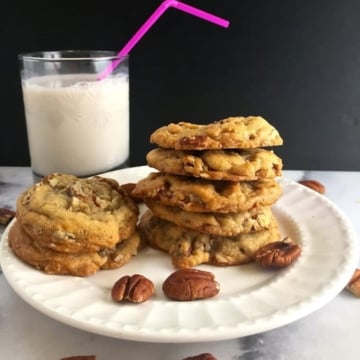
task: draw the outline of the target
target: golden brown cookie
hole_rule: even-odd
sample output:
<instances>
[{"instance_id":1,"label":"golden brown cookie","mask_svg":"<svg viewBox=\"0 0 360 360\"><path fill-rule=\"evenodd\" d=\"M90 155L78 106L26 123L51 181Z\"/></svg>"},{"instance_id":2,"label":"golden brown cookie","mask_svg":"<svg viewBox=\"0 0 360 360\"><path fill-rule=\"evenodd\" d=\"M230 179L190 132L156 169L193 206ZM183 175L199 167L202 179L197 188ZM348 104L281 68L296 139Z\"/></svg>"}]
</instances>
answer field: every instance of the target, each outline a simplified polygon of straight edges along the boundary
<instances>
[{"instance_id":1,"label":"golden brown cookie","mask_svg":"<svg viewBox=\"0 0 360 360\"><path fill-rule=\"evenodd\" d=\"M130 237L122 241L117 244L114 250L107 251L106 249L99 252L101 255L107 254L107 260L102 266L101 264L101 269L113 269L118 268L124 265L130 261L135 255L137 255L140 250L144 248L145 245L137 231L135 231Z\"/></svg>"},{"instance_id":2,"label":"golden brown cookie","mask_svg":"<svg viewBox=\"0 0 360 360\"><path fill-rule=\"evenodd\" d=\"M281 186L273 179L265 180L241 182L219 181L214 181L197 178L167 174L159 172L149 174L146 178L139 181L133 191L134 195L145 199L148 198L161 202L163 205L176 206L186 211L195 212L239 212L246 211L254 207L271 205L278 200L282 192Z\"/></svg>"},{"instance_id":3,"label":"golden brown cookie","mask_svg":"<svg viewBox=\"0 0 360 360\"><path fill-rule=\"evenodd\" d=\"M97 272L102 265L106 263L107 259L107 256L102 256L96 252L84 254L67 254L58 252L42 246L36 241L31 238L27 233L22 230L19 222L16 222L9 231L8 239L9 245L16 256L28 264L48 274L83 276L88 276Z\"/></svg>"},{"instance_id":4,"label":"golden brown cookie","mask_svg":"<svg viewBox=\"0 0 360 360\"><path fill-rule=\"evenodd\" d=\"M227 149L265 147L282 145L283 141L276 129L263 118L259 116L252 116L244 117L240 116L238 117L231 117L208 124L204 125L191 123L187 122L171 123L156 130L150 135L150 142L155 144L163 148L169 148L179 150Z\"/></svg>"},{"instance_id":5,"label":"golden brown cookie","mask_svg":"<svg viewBox=\"0 0 360 360\"><path fill-rule=\"evenodd\" d=\"M244 149L222 150L186 151L160 148L156 148L147 153L146 157L148 165L162 172L179 175L193 176L207 179L237 181L265 179L274 178L282 174L282 161L273 151L262 149Z\"/></svg>"},{"instance_id":6,"label":"golden brown cookie","mask_svg":"<svg viewBox=\"0 0 360 360\"><path fill-rule=\"evenodd\" d=\"M20 195L17 201L17 217L24 231L43 245L57 251L73 253L78 252L92 252L107 248L112 248L120 241L127 238L134 232L138 217L138 208L134 201L121 190L118 183L114 180L97 176L87 179L80 179L71 175L54 173L44 178L38 183L32 186Z\"/></svg>"},{"instance_id":7,"label":"golden brown cookie","mask_svg":"<svg viewBox=\"0 0 360 360\"><path fill-rule=\"evenodd\" d=\"M281 236L276 220L274 220L271 228L257 232L229 237L205 234L178 226L170 222L154 216L149 209L142 217L139 224L139 230L141 235L148 244L153 247L167 252L171 257L173 265L178 268L189 268L203 263L220 266L225 266L245 264L253 260L253 256L255 252L266 244L279 240Z\"/></svg>"},{"instance_id":8,"label":"golden brown cookie","mask_svg":"<svg viewBox=\"0 0 360 360\"><path fill-rule=\"evenodd\" d=\"M143 245L138 232L134 232L130 237L122 241L113 249L106 249L96 252L79 254L63 253L44 247L22 230L20 223L16 222L9 231L8 239L9 245L16 256L26 263L48 274L59 275L88 276L93 274L102 269L114 269L122 266L131 260L141 249Z\"/></svg>"},{"instance_id":9,"label":"golden brown cookie","mask_svg":"<svg viewBox=\"0 0 360 360\"><path fill-rule=\"evenodd\" d=\"M254 208L247 211L236 213L197 213L184 211L180 208L167 206L163 205L157 201L148 199L144 201L154 215L162 219L172 222L176 225L209 234L224 236L233 236L242 233L247 233L261 230L269 228L272 224L274 220L270 207L266 207Z\"/></svg>"}]
</instances>

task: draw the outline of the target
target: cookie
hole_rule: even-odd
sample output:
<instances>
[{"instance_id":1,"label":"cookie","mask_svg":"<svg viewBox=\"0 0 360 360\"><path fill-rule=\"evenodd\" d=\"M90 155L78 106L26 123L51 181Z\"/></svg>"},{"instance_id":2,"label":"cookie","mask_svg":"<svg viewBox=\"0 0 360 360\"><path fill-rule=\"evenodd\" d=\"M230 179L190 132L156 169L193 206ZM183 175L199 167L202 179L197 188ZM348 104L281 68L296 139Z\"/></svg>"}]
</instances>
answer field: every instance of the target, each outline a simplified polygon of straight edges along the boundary
<instances>
[{"instance_id":1,"label":"cookie","mask_svg":"<svg viewBox=\"0 0 360 360\"><path fill-rule=\"evenodd\" d=\"M87 179L80 179L71 175L54 173L42 179L39 183L35 184L21 194L17 200L17 207L16 216L25 232L44 246L48 247L53 250L70 253L80 252L91 252L98 251L104 248L113 248L120 241L127 238L134 232L138 218L138 207L133 200L121 190L118 183L114 180L97 176Z\"/></svg>"},{"instance_id":2,"label":"cookie","mask_svg":"<svg viewBox=\"0 0 360 360\"><path fill-rule=\"evenodd\" d=\"M135 231L130 237L118 243L114 250L109 251L105 250L99 252L102 254L107 254L107 260L102 266L101 264L101 269L115 269L120 267L124 265L130 261L133 257L137 255L139 251L145 247L145 245L137 231Z\"/></svg>"},{"instance_id":3,"label":"cookie","mask_svg":"<svg viewBox=\"0 0 360 360\"><path fill-rule=\"evenodd\" d=\"M159 202L164 205L180 207L182 210L193 212L221 212L221 213L246 211L254 207L271 205L278 200L282 192L281 186L273 179L266 180L237 182L223 181L214 181L197 178L155 172L150 174L145 178L139 181L133 190L134 196L143 198L144 199L149 198Z\"/></svg>"},{"instance_id":4,"label":"cookie","mask_svg":"<svg viewBox=\"0 0 360 360\"><path fill-rule=\"evenodd\" d=\"M185 211L177 207L166 206L154 200L147 199L145 202L147 206L152 212L156 216L160 218L174 223L179 226L195 230L204 233L225 236L233 236L242 233L247 233L269 228L273 222L273 216L270 207L254 208L244 212L234 213L193 213Z\"/></svg>"},{"instance_id":5,"label":"cookie","mask_svg":"<svg viewBox=\"0 0 360 360\"><path fill-rule=\"evenodd\" d=\"M179 175L183 175L215 180L246 181L275 178L282 175L282 161L273 151L262 149L244 149L222 150L186 151L160 148L156 148L147 153L146 158L148 165L162 172Z\"/></svg>"},{"instance_id":6,"label":"cookie","mask_svg":"<svg viewBox=\"0 0 360 360\"><path fill-rule=\"evenodd\" d=\"M139 227L140 234L147 243L154 248L162 250L168 253L171 257L173 265L177 268L190 268L202 264L207 264L219 266L228 266L245 264L251 262L256 251L265 245L272 242L279 240L281 236L278 225L275 219L270 229L262 230L257 232L246 234L241 234L231 237L227 237L207 234L188 229L159 218L153 215L151 211L147 210L140 220Z\"/></svg>"},{"instance_id":7,"label":"cookie","mask_svg":"<svg viewBox=\"0 0 360 360\"><path fill-rule=\"evenodd\" d=\"M133 256L137 255L138 251L142 249L143 245L140 238L139 233L135 231L130 237L122 241L113 249L108 249L97 252L79 254L63 253L44 247L22 230L20 223L16 222L9 231L8 239L10 247L17 257L26 263L48 274L57 275L88 276L94 274L101 269L113 269L118 268L130 261Z\"/></svg>"},{"instance_id":8,"label":"cookie","mask_svg":"<svg viewBox=\"0 0 360 360\"><path fill-rule=\"evenodd\" d=\"M66 254L58 252L42 246L36 241L31 238L21 227L19 222L16 222L9 231L8 239L9 245L16 256L28 264L48 274L83 276L88 276L97 272L101 266L105 264L107 260L107 256L102 256L97 252L82 254Z\"/></svg>"},{"instance_id":9,"label":"cookie","mask_svg":"<svg viewBox=\"0 0 360 360\"><path fill-rule=\"evenodd\" d=\"M252 148L283 145L283 141L277 130L262 117L258 116L252 116L244 117L240 116L238 117L231 117L208 124L204 125L191 123L187 122L171 123L156 130L150 135L150 142L159 146L159 147L180 150L228 149L243 148Z\"/></svg>"}]
</instances>

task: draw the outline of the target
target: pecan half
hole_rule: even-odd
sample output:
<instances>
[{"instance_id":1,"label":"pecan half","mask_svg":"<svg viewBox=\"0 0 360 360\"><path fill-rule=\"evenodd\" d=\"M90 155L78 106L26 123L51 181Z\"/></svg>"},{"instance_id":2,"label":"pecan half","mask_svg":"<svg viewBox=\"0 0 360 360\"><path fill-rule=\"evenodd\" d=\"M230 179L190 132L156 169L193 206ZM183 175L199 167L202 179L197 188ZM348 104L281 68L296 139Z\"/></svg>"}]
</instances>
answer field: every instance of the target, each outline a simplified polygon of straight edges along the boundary
<instances>
[{"instance_id":1,"label":"pecan half","mask_svg":"<svg viewBox=\"0 0 360 360\"><path fill-rule=\"evenodd\" d=\"M154 293L154 285L152 281L143 276L139 274L135 274L131 276L127 275L120 278L113 286L111 292L111 296L114 301L118 302L127 301L135 303L141 303L148 300Z\"/></svg>"},{"instance_id":2,"label":"pecan half","mask_svg":"<svg viewBox=\"0 0 360 360\"><path fill-rule=\"evenodd\" d=\"M63 360L96 360L96 356L94 355L80 355L76 356L72 356L63 358L60 359Z\"/></svg>"},{"instance_id":3,"label":"pecan half","mask_svg":"<svg viewBox=\"0 0 360 360\"><path fill-rule=\"evenodd\" d=\"M120 184L120 189L128 196L133 199L136 203L139 203L143 202L143 199L132 194L132 192L136 186L136 183L126 183L121 185Z\"/></svg>"},{"instance_id":4,"label":"pecan half","mask_svg":"<svg viewBox=\"0 0 360 360\"><path fill-rule=\"evenodd\" d=\"M216 360L218 359L211 354L209 353L203 353L195 356L193 356L187 357L181 360Z\"/></svg>"},{"instance_id":5,"label":"pecan half","mask_svg":"<svg viewBox=\"0 0 360 360\"><path fill-rule=\"evenodd\" d=\"M172 273L164 282L162 288L166 296L170 299L180 301L190 301L209 298L218 295L220 288L219 283L215 280L215 276L210 272L194 269L181 269Z\"/></svg>"},{"instance_id":6,"label":"pecan half","mask_svg":"<svg viewBox=\"0 0 360 360\"><path fill-rule=\"evenodd\" d=\"M356 269L352 277L346 287L346 289L350 291L354 296L359 297L360 297L360 269Z\"/></svg>"},{"instance_id":7,"label":"pecan half","mask_svg":"<svg viewBox=\"0 0 360 360\"><path fill-rule=\"evenodd\" d=\"M323 184L316 180L300 180L298 183L307 187L321 194L324 194L326 191L325 187Z\"/></svg>"},{"instance_id":8,"label":"pecan half","mask_svg":"<svg viewBox=\"0 0 360 360\"><path fill-rule=\"evenodd\" d=\"M290 238L287 237L281 241L270 243L261 248L255 252L254 257L255 262L265 267L278 268L286 267L292 263L300 256L301 252L301 248L297 244L293 243Z\"/></svg>"},{"instance_id":9,"label":"pecan half","mask_svg":"<svg viewBox=\"0 0 360 360\"><path fill-rule=\"evenodd\" d=\"M0 224L5 225L7 225L15 216L15 212L9 209L5 208L0 208Z\"/></svg>"}]
</instances>

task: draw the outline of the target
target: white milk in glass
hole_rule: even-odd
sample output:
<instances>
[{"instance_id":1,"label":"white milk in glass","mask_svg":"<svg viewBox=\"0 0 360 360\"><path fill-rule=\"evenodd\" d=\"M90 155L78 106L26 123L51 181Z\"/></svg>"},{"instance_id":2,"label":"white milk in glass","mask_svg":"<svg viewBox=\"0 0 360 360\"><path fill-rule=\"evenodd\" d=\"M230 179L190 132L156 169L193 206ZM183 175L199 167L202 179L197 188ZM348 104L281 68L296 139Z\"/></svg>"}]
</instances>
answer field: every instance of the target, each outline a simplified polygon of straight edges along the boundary
<instances>
[{"instance_id":1,"label":"white milk in glass","mask_svg":"<svg viewBox=\"0 0 360 360\"><path fill-rule=\"evenodd\" d=\"M103 172L119 167L128 160L129 152L129 83L127 75L120 75L100 81L95 81L96 74L72 74L68 75L53 75L31 78L22 82L30 154L33 173L42 176L55 171L81 176L86 176Z\"/></svg>"}]
</instances>

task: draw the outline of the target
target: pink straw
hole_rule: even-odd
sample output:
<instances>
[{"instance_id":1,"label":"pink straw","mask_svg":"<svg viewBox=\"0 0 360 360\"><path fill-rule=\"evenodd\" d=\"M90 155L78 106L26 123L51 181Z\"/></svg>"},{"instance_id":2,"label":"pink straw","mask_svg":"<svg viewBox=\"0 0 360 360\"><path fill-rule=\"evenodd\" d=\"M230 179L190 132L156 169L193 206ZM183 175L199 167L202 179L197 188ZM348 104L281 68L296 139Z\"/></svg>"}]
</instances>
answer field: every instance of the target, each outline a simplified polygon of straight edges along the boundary
<instances>
[{"instance_id":1,"label":"pink straw","mask_svg":"<svg viewBox=\"0 0 360 360\"><path fill-rule=\"evenodd\" d=\"M176 0L164 0L160 5L140 28L119 52L117 55L118 58L109 64L98 76L98 80L102 80L108 76L118 65L121 61L123 57L127 56L131 50L144 35L159 18L169 7L173 7L182 11L203 19L213 23L220 26L227 28L229 25L229 21L223 19L211 14Z\"/></svg>"}]
</instances>

